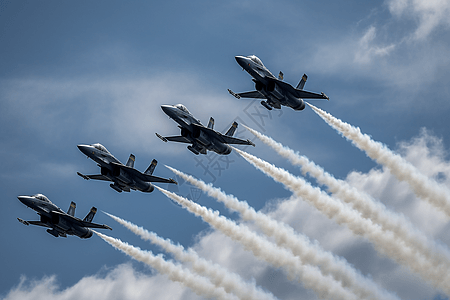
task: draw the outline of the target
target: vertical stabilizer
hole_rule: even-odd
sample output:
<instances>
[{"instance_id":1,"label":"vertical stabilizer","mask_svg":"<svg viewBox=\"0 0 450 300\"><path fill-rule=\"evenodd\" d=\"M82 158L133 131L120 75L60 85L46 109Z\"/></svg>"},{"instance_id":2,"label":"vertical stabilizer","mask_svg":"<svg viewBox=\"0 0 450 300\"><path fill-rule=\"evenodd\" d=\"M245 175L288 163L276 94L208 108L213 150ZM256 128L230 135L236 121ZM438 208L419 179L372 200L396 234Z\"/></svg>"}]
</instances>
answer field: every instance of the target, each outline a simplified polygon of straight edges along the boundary
<instances>
[{"instance_id":1,"label":"vertical stabilizer","mask_svg":"<svg viewBox=\"0 0 450 300\"><path fill-rule=\"evenodd\" d=\"M215 128L214 127L214 119L211 117L210 119L207 127L211 129Z\"/></svg>"},{"instance_id":2,"label":"vertical stabilizer","mask_svg":"<svg viewBox=\"0 0 450 300\"><path fill-rule=\"evenodd\" d=\"M279 80L283 80L284 79L284 75L280 70L278 77Z\"/></svg>"},{"instance_id":3,"label":"vertical stabilizer","mask_svg":"<svg viewBox=\"0 0 450 300\"><path fill-rule=\"evenodd\" d=\"M296 88L301 90L303 89L307 79L307 75L305 73L302 77L302 78Z\"/></svg>"},{"instance_id":4,"label":"vertical stabilizer","mask_svg":"<svg viewBox=\"0 0 450 300\"><path fill-rule=\"evenodd\" d=\"M133 168L134 167L135 157L133 154L130 154L129 158L126 164L126 166Z\"/></svg>"},{"instance_id":5,"label":"vertical stabilizer","mask_svg":"<svg viewBox=\"0 0 450 300\"><path fill-rule=\"evenodd\" d=\"M237 122L233 122L232 126L229 129L226 133L225 135L228 136L233 136L235 132L238 125L238 123Z\"/></svg>"},{"instance_id":6,"label":"vertical stabilizer","mask_svg":"<svg viewBox=\"0 0 450 300\"><path fill-rule=\"evenodd\" d=\"M148 175L152 175L157 165L157 160L155 159L153 159L151 163L147 169L144 173Z\"/></svg>"},{"instance_id":7,"label":"vertical stabilizer","mask_svg":"<svg viewBox=\"0 0 450 300\"><path fill-rule=\"evenodd\" d=\"M98 210L94 207L92 207L90 211L83 220L83 221L88 222L92 222L93 219L97 211Z\"/></svg>"},{"instance_id":8,"label":"vertical stabilizer","mask_svg":"<svg viewBox=\"0 0 450 300\"><path fill-rule=\"evenodd\" d=\"M74 216L75 213L76 203L72 201L68 210L67 213L68 214L72 216Z\"/></svg>"}]
</instances>

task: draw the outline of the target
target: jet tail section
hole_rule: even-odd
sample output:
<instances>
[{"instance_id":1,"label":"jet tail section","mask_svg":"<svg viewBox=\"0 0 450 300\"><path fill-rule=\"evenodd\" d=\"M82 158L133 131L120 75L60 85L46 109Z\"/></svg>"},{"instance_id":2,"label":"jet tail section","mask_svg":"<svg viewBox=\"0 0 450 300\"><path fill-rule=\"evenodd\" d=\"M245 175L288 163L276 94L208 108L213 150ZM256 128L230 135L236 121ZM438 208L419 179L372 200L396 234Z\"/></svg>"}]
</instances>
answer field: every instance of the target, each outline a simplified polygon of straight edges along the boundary
<instances>
[{"instance_id":1,"label":"jet tail section","mask_svg":"<svg viewBox=\"0 0 450 300\"><path fill-rule=\"evenodd\" d=\"M129 158L126 164L126 166L133 168L134 167L135 157L133 154L130 154Z\"/></svg>"},{"instance_id":2,"label":"jet tail section","mask_svg":"<svg viewBox=\"0 0 450 300\"><path fill-rule=\"evenodd\" d=\"M305 73L302 77L302 78L296 88L301 90L303 89L305 84L307 80L307 76Z\"/></svg>"},{"instance_id":3,"label":"jet tail section","mask_svg":"<svg viewBox=\"0 0 450 300\"><path fill-rule=\"evenodd\" d=\"M157 165L157 160L155 159L153 159L151 163L147 169L144 173L144 174L151 175L152 175Z\"/></svg>"},{"instance_id":4,"label":"jet tail section","mask_svg":"<svg viewBox=\"0 0 450 300\"><path fill-rule=\"evenodd\" d=\"M233 122L232 126L229 129L226 133L225 135L227 136L231 136L230 137L234 135L235 132L238 125L238 123L237 122Z\"/></svg>"},{"instance_id":5,"label":"jet tail section","mask_svg":"<svg viewBox=\"0 0 450 300\"><path fill-rule=\"evenodd\" d=\"M91 223L97 211L97 208L93 207L92 207L90 211L83 220L83 221Z\"/></svg>"},{"instance_id":6,"label":"jet tail section","mask_svg":"<svg viewBox=\"0 0 450 300\"><path fill-rule=\"evenodd\" d=\"M68 210L67 213L68 214L72 216L74 216L75 213L76 203L72 201Z\"/></svg>"},{"instance_id":7,"label":"jet tail section","mask_svg":"<svg viewBox=\"0 0 450 300\"><path fill-rule=\"evenodd\" d=\"M214 119L211 117L210 119L207 127L211 129L215 128L214 127Z\"/></svg>"}]
</instances>

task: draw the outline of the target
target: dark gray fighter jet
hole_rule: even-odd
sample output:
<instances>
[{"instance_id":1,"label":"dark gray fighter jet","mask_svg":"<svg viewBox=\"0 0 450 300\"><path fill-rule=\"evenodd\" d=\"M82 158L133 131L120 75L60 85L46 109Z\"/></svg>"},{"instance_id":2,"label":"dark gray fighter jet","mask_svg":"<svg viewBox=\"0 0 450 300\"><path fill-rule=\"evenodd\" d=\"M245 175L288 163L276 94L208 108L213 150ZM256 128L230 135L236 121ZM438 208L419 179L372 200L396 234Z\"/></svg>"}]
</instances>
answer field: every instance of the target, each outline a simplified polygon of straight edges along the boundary
<instances>
[{"instance_id":1,"label":"dark gray fighter jet","mask_svg":"<svg viewBox=\"0 0 450 300\"><path fill-rule=\"evenodd\" d=\"M135 156L131 153L126 165L123 164L118 160L101 144L97 143L92 145L78 145L79 150L97 163L101 170L101 174L95 175L84 175L78 172L77 173L78 175L87 180L92 179L96 180L109 181L114 182L109 186L120 193L121 191L130 192L130 189L149 193L153 191L154 187L150 182L171 183L177 184L177 182L170 178L168 179L163 178L152 175L157 163L155 158L145 172L143 173L134 168Z\"/></svg>"},{"instance_id":2,"label":"dark gray fighter jet","mask_svg":"<svg viewBox=\"0 0 450 300\"><path fill-rule=\"evenodd\" d=\"M208 150L213 151L219 154L225 155L229 154L232 150L227 144L242 144L256 146L249 140L243 140L232 137L238 125L235 121L225 134L225 135L213 130L214 124L214 120L211 116L207 128L189 112L185 106L181 104L176 105L162 105L161 107L165 114L166 114L176 122L178 123L181 130L181 136L174 136L164 137L156 133L157 137L158 137L165 142L169 141L192 144L186 147L195 154L206 154Z\"/></svg>"},{"instance_id":3,"label":"dark gray fighter jet","mask_svg":"<svg viewBox=\"0 0 450 300\"><path fill-rule=\"evenodd\" d=\"M47 232L56 237L67 237L67 235L75 235L83 239L90 238L94 233L88 228L99 228L112 230L109 226L100 224L92 223L93 218L97 211L96 207L92 207L90 211L83 220L79 219L74 216L76 206L75 202L71 202L67 214L54 204L45 196L41 194L37 194L33 196L18 196L19 200L28 207L36 211L39 216L40 214L40 221L25 221L19 218L17 219L25 225L34 225L48 227Z\"/></svg>"},{"instance_id":4,"label":"dark gray fighter jet","mask_svg":"<svg viewBox=\"0 0 450 300\"><path fill-rule=\"evenodd\" d=\"M239 65L252 76L255 83L255 91L240 93L235 93L228 88L229 93L238 99L243 98L267 99L260 102L262 105L269 110L273 108L280 109L282 105L290 107L295 110L302 110L305 108L305 104L302 98L311 99L329 99L323 92L319 94L302 90L308 78L305 73L296 88L283 81L283 75L282 71L277 78L266 68L258 57L252 55L247 57L241 56L236 56L235 58Z\"/></svg>"}]
</instances>

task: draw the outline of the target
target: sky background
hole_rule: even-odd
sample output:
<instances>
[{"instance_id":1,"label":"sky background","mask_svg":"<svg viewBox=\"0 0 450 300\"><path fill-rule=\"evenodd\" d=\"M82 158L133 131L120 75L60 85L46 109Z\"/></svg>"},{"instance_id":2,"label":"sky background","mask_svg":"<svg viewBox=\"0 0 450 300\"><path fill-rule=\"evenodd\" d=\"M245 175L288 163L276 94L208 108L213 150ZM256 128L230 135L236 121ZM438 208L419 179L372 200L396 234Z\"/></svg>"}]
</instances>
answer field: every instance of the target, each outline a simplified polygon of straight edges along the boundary
<instances>
[{"instance_id":1,"label":"sky background","mask_svg":"<svg viewBox=\"0 0 450 300\"><path fill-rule=\"evenodd\" d=\"M100 209L93 222L108 224L114 229L105 233L159 254L159 248L143 241L101 212L105 211L123 218L187 247L193 247L204 257L217 262L271 292L280 299L317 299L314 293L287 279L284 273L256 259L240 246L172 202L156 190L150 194L135 192L119 194L103 182L84 181L75 173L96 174L100 169L77 149L76 144L101 143L118 159L125 163L131 152L136 156L135 167L143 172L155 157L159 162L155 176L175 177L165 164L208 182L289 224L328 250L346 259L365 275L403 299L449 299L417 275L376 251L368 240L352 235L348 229L329 220L305 202L294 211L284 211L281 203L292 195L285 188L260 172L233 152L228 156L195 156L181 144L161 142L154 134L179 135L179 128L160 110L160 105L182 103L205 125L211 115L215 118L215 129L224 132L234 121L251 127L300 152L336 176L370 193L391 209L404 215L423 232L447 247L450 243L448 219L434 208L416 198L405 183L401 183L333 130L308 107L301 112L286 108L269 112L256 101L235 98L227 93L228 87L237 93L254 89L251 77L238 66L233 56L256 54L275 75L282 69L285 81L296 85L304 72L309 76L305 90L327 93L331 101L314 101L314 105L355 126L402 155L426 174L449 187L450 111L450 2L437 0L325 1L8 1L0 0L0 136L2 208L0 212L0 297L7 299L74 299L93 290L104 290L104 299L203 299L186 288L116 250L96 236L86 240L75 237L54 238L42 228L22 225L15 219L37 220L38 216L18 201L17 196L42 193L65 211L72 200L77 203L76 216L83 218L93 205ZM240 217L180 179L178 186L161 185L238 221ZM300 176L300 170L255 139L256 146L242 149ZM237 136L255 138L241 126Z\"/></svg>"}]
</instances>

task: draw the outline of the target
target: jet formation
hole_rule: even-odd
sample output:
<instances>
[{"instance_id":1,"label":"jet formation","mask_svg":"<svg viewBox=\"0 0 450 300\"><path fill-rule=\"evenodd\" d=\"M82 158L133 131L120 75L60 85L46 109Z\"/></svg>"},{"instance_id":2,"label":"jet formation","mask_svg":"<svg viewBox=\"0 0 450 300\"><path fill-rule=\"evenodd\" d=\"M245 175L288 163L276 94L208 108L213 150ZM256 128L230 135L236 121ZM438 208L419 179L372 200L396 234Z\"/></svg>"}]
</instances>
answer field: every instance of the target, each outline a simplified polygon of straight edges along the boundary
<instances>
[{"instance_id":1,"label":"jet formation","mask_svg":"<svg viewBox=\"0 0 450 300\"><path fill-rule=\"evenodd\" d=\"M41 194L37 194L33 196L18 196L18 198L23 204L32 209L35 210L40 217L40 221L25 221L21 218L17 218L19 222L25 225L35 225L44 227L48 227L47 232L56 237L67 237L67 235L74 235L83 239L90 238L94 233L88 228L96 228L113 230L109 226L93 223L91 223L97 211L96 207L92 207L90 211L83 220L79 219L74 216L75 212L76 204L72 201L67 213L66 213L54 204L45 196Z\"/></svg>"},{"instance_id":2,"label":"jet formation","mask_svg":"<svg viewBox=\"0 0 450 300\"><path fill-rule=\"evenodd\" d=\"M243 98L266 99L260 102L264 107L270 110L273 108L280 109L282 105L290 107L296 110L302 110L306 107L303 99L330 99L323 93L319 94L302 90L308 78L305 73L296 88L283 81L282 71L277 78L266 68L258 57L252 55L247 57L241 56L235 56L237 63L252 76L256 90L242 93L235 93L228 89L230 94L237 98ZM233 149L228 144L235 144L255 146L253 142L233 137L238 126L238 122L234 122L224 135L214 130L214 119L211 117L206 127L189 112L187 108L181 104L176 105L162 105L161 107L164 113L176 122L181 130L181 135L164 137L156 132L156 136L165 142L169 141L190 144L187 148L196 155L206 154L209 150L221 155L229 155ZM96 162L100 169L100 174L92 175L87 175L77 172L79 176L87 180L91 179L112 182L109 186L118 192L134 190L149 193L155 190L152 182L177 184L176 180L153 176L157 162L154 158L149 167L142 173L134 168L135 157L132 153L125 165L113 156L102 144L97 143L90 145L78 145L79 150L89 158ZM112 230L109 226L92 223L93 218L97 210L94 206L82 221L74 216L76 204L72 201L67 214L63 211L42 194L37 194L33 196L17 196L22 203L36 211L40 217L40 221L25 221L19 218L20 222L26 225L34 225L48 227L47 232L55 237L71 235L75 235L81 238L90 238L94 232L88 228L100 228Z\"/></svg>"},{"instance_id":3,"label":"jet formation","mask_svg":"<svg viewBox=\"0 0 450 300\"><path fill-rule=\"evenodd\" d=\"M78 175L87 180L92 179L113 182L109 186L119 193L123 191L128 192L131 190L138 190L142 192L150 193L155 189L151 182L167 183L177 184L177 182L171 178L167 179L155 176L152 175L157 163L155 158L144 173L139 171L134 168L135 156L131 153L126 165L123 164L110 153L103 145L98 143L90 145L78 145L79 150L89 158L96 162L100 168L101 174L95 175L85 175L77 172Z\"/></svg>"},{"instance_id":4,"label":"jet formation","mask_svg":"<svg viewBox=\"0 0 450 300\"><path fill-rule=\"evenodd\" d=\"M309 99L329 99L323 92L319 94L302 90L307 80L307 74L303 75L301 80L295 88L291 85L283 81L283 73L280 71L278 78L277 78L265 67L260 59L254 55L246 57L242 56L236 56L235 58L238 64L247 72L252 76L255 83L255 91L239 93L235 93L228 88L229 93L238 99L242 98L267 99L260 102L264 107L271 111L273 108L280 109L282 105L290 107L295 110L302 110L305 108L305 104L302 98Z\"/></svg>"},{"instance_id":5,"label":"jet formation","mask_svg":"<svg viewBox=\"0 0 450 300\"><path fill-rule=\"evenodd\" d=\"M234 122L225 134L218 132L213 129L214 125L214 119L211 117L207 126L206 127L190 113L186 107L180 103L176 105L162 105L161 107L164 113L176 122L181 130L181 135L164 137L157 133L156 136L165 142L171 141L190 144L187 148L196 155L201 154L206 154L207 150L212 151L218 154L227 155L231 153L232 149L228 144L239 144L256 146L249 140L244 140L233 137L233 136L239 123Z\"/></svg>"}]
</instances>

